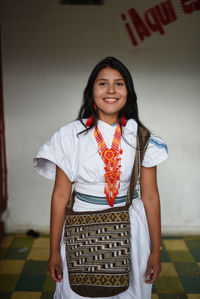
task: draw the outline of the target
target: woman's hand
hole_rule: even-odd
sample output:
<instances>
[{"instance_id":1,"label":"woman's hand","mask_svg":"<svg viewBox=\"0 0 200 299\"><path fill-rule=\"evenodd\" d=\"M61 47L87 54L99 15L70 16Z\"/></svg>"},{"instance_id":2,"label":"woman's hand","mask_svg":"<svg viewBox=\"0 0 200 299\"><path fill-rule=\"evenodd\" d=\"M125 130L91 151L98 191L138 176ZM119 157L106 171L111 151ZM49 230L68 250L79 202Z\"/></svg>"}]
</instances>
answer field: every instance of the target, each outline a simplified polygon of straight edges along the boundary
<instances>
[{"instance_id":1,"label":"woman's hand","mask_svg":"<svg viewBox=\"0 0 200 299\"><path fill-rule=\"evenodd\" d=\"M62 263L61 256L59 252L51 254L50 255L48 262L48 271L52 279L57 282L61 282L62 278L63 278L62 267Z\"/></svg>"},{"instance_id":2,"label":"woman's hand","mask_svg":"<svg viewBox=\"0 0 200 299\"><path fill-rule=\"evenodd\" d=\"M161 261L160 254L161 256L160 250L158 251L152 251L152 253L150 255L147 263L146 278L145 282L149 284L151 284L157 280L159 275L161 271Z\"/></svg>"}]
</instances>

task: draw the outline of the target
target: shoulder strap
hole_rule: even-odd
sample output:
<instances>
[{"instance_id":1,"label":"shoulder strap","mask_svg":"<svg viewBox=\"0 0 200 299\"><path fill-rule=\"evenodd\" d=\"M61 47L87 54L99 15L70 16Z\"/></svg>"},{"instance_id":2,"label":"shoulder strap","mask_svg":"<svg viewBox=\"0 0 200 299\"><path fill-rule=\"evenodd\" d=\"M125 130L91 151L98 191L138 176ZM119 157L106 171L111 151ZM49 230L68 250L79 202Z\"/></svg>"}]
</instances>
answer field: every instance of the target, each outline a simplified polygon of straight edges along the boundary
<instances>
[{"instance_id":1,"label":"shoulder strap","mask_svg":"<svg viewBox=\"0 0 200 299\"><path fill-rule=\"evenodd\" d=\"M141 163L142 163L145 153L145 152L147 148L150 136L150 132L147 129L140 126L138 126L138 134L140 149L140 157Z\"/></svg>"},{"instance_id":2,"label":"shoulder strap","mask_svg":"<svg viewBox=\"0 0 200 299\"><path fill-rule=\"evenodd\" d=\"M132 200L133 198L136 185L140 172L140 168L149 142L150 136L150 132L146 129L140 126L138 126L137 138L136 147L135 159L133 168L132 172L129 186L127 196L127 204L130 206L132 204Z\"/></svg>"}]
</instances>

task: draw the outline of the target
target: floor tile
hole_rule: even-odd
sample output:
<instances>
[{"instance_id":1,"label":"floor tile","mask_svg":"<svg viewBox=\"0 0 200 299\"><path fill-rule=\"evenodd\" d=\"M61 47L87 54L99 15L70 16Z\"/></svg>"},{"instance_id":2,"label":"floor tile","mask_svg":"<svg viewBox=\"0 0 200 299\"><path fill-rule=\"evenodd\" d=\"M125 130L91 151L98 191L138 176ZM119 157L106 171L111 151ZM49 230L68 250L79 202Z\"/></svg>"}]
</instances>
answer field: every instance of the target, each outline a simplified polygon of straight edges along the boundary
<instances>
[{"instance_id":1,"label":"floor tile","mask_svg":"<svg viewBox=\"0 0 200 299\"><path fill-rule=\"evenodd\" d=\"M53 293L48 293L44 292L46 293L42 293L41 299L52 299L53 297Z\"/></svg>"},{"instance_id":2,"label":"floor tile","mask_svg":"<svg viewBox=\"0 0 200 299\"><path fill-rule=\"evenodd\" d=\"M163 293L173 293L171 294L178 293L184 293L184 290L182 286L178 277L159 277L159 278L156 282L156 289L158 294Z\"/></svg>"},{"instance_id":3,"label":"floor tile","mask_svg":"<svg viewBox=\"0 0 200 299\"><path fill-rule=\"evenodd\" d=\"M187 293L200 293L200 280L196 277L186 276L183 276L179 277L179 278L183 287Z\"/></svg>"},{"instance_id":4,"label":"floor tile","mask_svg":"<svg viewBox=\"0 0 200 299\"><path fill-rule=\"evenodd\" d=\"M21 271L24 265L25 261L21 260L7 260L3 259L5 260L0 261L0 272L1 274L5 273L10 274L20 274Z\"/></svg>"},{"instance_id":5,"label":"floor tile","mask_svg":"<svg viewBox=\"0 0 200 299\"><path fill-rule=\"evenodd\" d=\"M168 253L166 250L162 250L161 253L161 261L164 262L170 262L171 261Z\"/></svg>"},{"instance_id":6,"label":"floor tile","mask_svg":"<svg viewBox=\"0 0 200 299\"><path fill-rule=\"evenodd\" d=\"M22 274L31 274L46 275L47 271L47 261L41 261L27 260L22 271Z\"/></svg>"},{"instance_id":7,"label":"floor tile","mask_svg":"<svg viewBox=\"0 0 200 299\"><path fill-rule=\"evenodd\" d=\"M12 241L10 245L10 247L19 248L27 247L31 247L34 241L34 239L30 237L21 237L19 238L15 237Z\"/></svg>"},{"instance_id":8,"label":"floor tile","mask_svg":"<svg viewBox=\"0 0 200 299\"><path fill-rule=\"evenodd\" d=\"M15 288L17 281L19 277L19 275L15 274L0 274L0 291L13 291Z\"/></svg>"},{"instance_id":9,"label":"floor tile","mask_svg":"<svg viewBox=\"0 0 200 299\"><path fill-rule=\"evenodd\" d=\"M200 252L200 240L185 240L185 242L190 250L199 250Z\"/></svg>"},{"instance_id":10,"label":"floor tile","mask_svg":"<svg viewBox=\"0 0 200 299\"><path fill-rule=\"evenodd\" d=\"M0 295L2 299L11 299L12 293L14 292L9 291L11 292L6 292L2 291L1 293L0 291Z\"/></svg>"},{"instance_id":11,"label":"floor tile","mask_svg":"<svg viewBox=\"0 0 200 299\"><path fill-rule=\"evenodd\" d=\"M152 293L158 293L156 291L156 287L154 282L152 285Z\"/></svg>"},{"instance_id":12,"label":"floor tile","mask_svg":"<svg viewBox=\"0 0 200 299\"><path fill-rule=\"evenodd\" d=\"M12 235L8 235L6 236L5 236L0 245L0 247L9 247L14 237Z\"/></svg>"},{"instance_id":13,"label":"floor tile","mask_svg":"<svg viewBox=\"0 0 200 299\"><path fill-rule=\"evenodd\" d=\"M200 250L192 250L190 251L196 262L200 262Z\"/></svg>"},{"instance_id":14,"label":"floor tile","mask_svg":"<svg viewBox=\"0 0 200 299\"><path fill-rule=\"evenodd\" d=\"M184 240L163 240L164 245L166 249L166 250L170 250L171 251L176 250L181 251L179 250L187 251L188 249L188 248Z\"/></svg>"},{"instance_id":15,"label":"floor tile","mask_svg":"<svg viewBox=\"0 0 200 299\"><path fill-rule=\"evenodd\" d=\"M200 242L200 235L195 235L193 236L183 236L182 239L187 240L199 240Z\"/></svg>"},{"instance_id":16,"label":"floor tile","mask_svg":"<svg viewBox=\"0 0 200 299\"><path fill-rule=\"evenodd\" d=\"M32 248L30 251L30 252L27 258L29 261L29 259L36 260L48 260L49 254L49 249L43 248Z\"/></svg>"},{"instance_id":17,"label":"floor tile","mask_svg":"<svg viewBox=\"0 0 200 299\"><path fill-rule=\"evenodd\" d=\"M178 239L182 239L182 236L162 236L162 240L169 239L173 239L171 240L176 239L174 240Z\"/></svg>"},{"instance_id":18,"label":"floor tile","mask_svg":"<svg viewBox=\"0 0 200 299\"><path fill-rule=\"evenodd\" d=\"M179 276L200 276L200 269L196 263L182 263L178 262L180 263L174 263L175 268Z\"/></svg>"},{"instance_id":19,"label":"floor tile","mask_svg":"<svg viewBox=\"0 0 200 299\"><path fill-rule=\"evenodd\" d=\"M12 296L11 299L40 299L42 293L40 292L19 292L15 291Z\"/></svg>"},{"instance_id":20,"label":"floor tile","mask_svg":"<svg viewBox=\"0 0 200 299\"><path fill-rule=\"evenodd\" d=\"M31 237L24 233L18 233L13 235L17 238L29 238Z\"/></svg>"},{"instance_id":21,"label":"floor tile","mask_svg":"<svg viewBox=\"0 0 200 299\"><path fill-rule=\"evenodd\" d=\"M35 239L22 234L15 235L7 235L0 247L0 298L7 299L52 299L55 288L55 283L47 273L47 262L49 255L49 237L45 235L41 235L40 237ZM152 299L200 299L200 236L167 236L162 238L162 250L161 254L162 268L159 278L152 286Z\"/></svg>"},{"instance_id":22,"label":"floor tile","mask_svg":"<svg viewBox=\"0 0 200 299\"><path fill-rule=\"evenodd\" d=\"M200 299L200 294L188 294L187 297L188 295L188 299Z\"/></svg>"},{"instance_id":23,"label":"floor tile","mask_svg":"<svg viewBox=\"0 0 200 299\"><path fill-rule=\"evenodd\" d=\"M3 259L8 248L6 247L0 247L0 260Z\"/></svg>"},{"instance_id":24,"label":"floor tile","mask_svg":"<svg viewBox=\"0 0 200 299\"><path fill-rule=\"evenodd\" d=\"M20 275L20 276L15 288L16 291L39 291L39 292L43 290L44 283L46 278L45 275Z\"/></svg>"},{"instance_id":25,"label":"floor tile","mask_svg":"<svg viewBox=\"0 0 200 299\"><path fill-rule=\"evenodd\" d=\"M29 252L29 248L28 251L21 251L21 248L13 248L9 247L6 252L4 258L5 259L15 259L22 260L26 259L27 256Z\"/></svg>"},{"instance_id":26,"label":"floor tile","mask_svg":"<svg viewBox=\"0 0 200 299\"><path fill-rule=\"evenodd\" d=\"M161 276L169 276L174 277L178 276L178 275L174 266L172 263L162 263L162 269L160 275Z\"/></svg>"},{"instance_id":27,"label":"floor tile","mask_svg":"<svg viewBox=\"0 0 200 299\"><path fill-rule=\"evenodd\" d=\"M191 253L188 251L168 251L168 253L172 262L195 262L195 260Z\"/></svg>"},{"instance_id":28,"label":"floor tile","mask_svg":"<svg viewBox=\"0 0 200 299\"><path fill-rule=\"evenodd\" d=\"M188 299L187 295L185 294L159 294L159 299Z\"/></svg>"},{"instance_id":29,"label":"floor tile","mask_svg":"<svg viewBox=\"0 0 200 299\"><path fill-rule=\"evenodd\" d=\"M46 292L54 292L55 290L56 284L54 280L48 275L46 278L44 285L43 291Z\"/></svg>"},{"instance_id":30,"label":"floor tile","mask_svg":"<svg viewBox=\"0 0 200 299\"><path fill-rule=\"evenodd\" d=\"M187 295L185 294L179 294L175 293L177 294L159 294L159 299L188 299Z\"/></svg>"},{"instance_id":31,"label":"floor tile","mask_svg":"<svg viewBox=\"0 0 200 299\"><path fill-rule=\"evenodd\" d=\"M37 238L33 243L32 248L49 248L50 245L49 238Z\"/></svg>"}]
</instances>

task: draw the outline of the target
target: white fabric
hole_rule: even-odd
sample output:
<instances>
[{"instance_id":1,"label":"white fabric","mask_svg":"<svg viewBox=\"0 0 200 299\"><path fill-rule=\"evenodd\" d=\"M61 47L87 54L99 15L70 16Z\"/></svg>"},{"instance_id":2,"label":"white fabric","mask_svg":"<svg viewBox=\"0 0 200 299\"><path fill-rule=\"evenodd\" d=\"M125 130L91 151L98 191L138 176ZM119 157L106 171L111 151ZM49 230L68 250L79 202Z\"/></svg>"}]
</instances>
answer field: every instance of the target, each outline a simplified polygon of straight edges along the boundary
<instances>
[{"instance_id":1,"label":"white fabric","mask_svg":"<svg viewBox=\"0 0 200 299\"><path fill-rule=\"evenodd\" d=\"M54 134L49 141L42 145L33 159L34 166L39 173L46 178L54 180L56 171L56 164L62 169L71 181L75 183L74 189L78 192L101 197L105 196L104 191L104 164L97 150L97 144L93 135L94 128L87 133L78 135L76 134L85 129L79 120L67 124ZM138 192L138 198L133 200L133 204L129 209L131 224L131 282L128 290L116 296L107 297L111 299L151 299L151 293L152 285L144 283L146 267L150 251L150 241L147 221L143 203ZM131 118L123 129L123 135L126 141L121 140L121 146L123 151L121 165L120 187L118 196L122 196L126 195L135 156L135 152L137 129L137 122ZM146 167L152 167L166 160L168 156L167 146L161 138L152 134L151 136L142 165ZM57 283L54 299L81 299L86 298L80 296L72 291L69 285L65 253L63 234L62 233L61 244L61 253L63 264L63 279L61 283ZM99 120L98 125L108 147L110 148L114 133L116 127ZM108 206L85 203L75 198L74 210L78 211L95 210L108 208ZM139 190L139 181L136 190ZM114 205L119 206L125 203ZM82 121L86 122L86 118Z\"/></svg>"},{"instance_id":2,"label":"white fabric","mask_svg":"<svg viewBox=\"0 0 200 299\"><path fill-rule=\"evenodd\" d=\"M164 161L168 156L168 150L167 146L161 138L152 134L151 135L150 140L148 145L147 150L144 157L142 164L145 167L152 167Z\"/></svg>"},{"instance_id":3,"label":"white fabric","mask_svg":"<svg viewBox=\"0 0 200 299\"><path fill-rule=\"evenodd\" d=\"M33 160L34 166L39 173L46 178L54 180L56 171L56 164L61 168L72 182L75 182L75 188L77 192L83 193L96 196L105 196L104 191L104 164L97 150L97 143L93 135L94 131L94 128L90 130L87 134L83 133L77 137L78 133L86 128L78 121L74 121L62 127L53 135L49 141L42 145ZM137 129L137 124L135 120L131 119L127 121L126 127L123 128L123 135L127 142L122 139L121 142L121 146L123 151L121 165L120 187L118 196L123 196L126 194L135 157L135 152ZM165 149L166 145L160 137L154 137L152 134L151 141L148 145L142 165L146 167L152 167L164 161L168 156L167 150ZM99 120L98 122L98 126L109 148L111 147L112 140L114 133L116 127Z\"/></svg>"}]
</instances>

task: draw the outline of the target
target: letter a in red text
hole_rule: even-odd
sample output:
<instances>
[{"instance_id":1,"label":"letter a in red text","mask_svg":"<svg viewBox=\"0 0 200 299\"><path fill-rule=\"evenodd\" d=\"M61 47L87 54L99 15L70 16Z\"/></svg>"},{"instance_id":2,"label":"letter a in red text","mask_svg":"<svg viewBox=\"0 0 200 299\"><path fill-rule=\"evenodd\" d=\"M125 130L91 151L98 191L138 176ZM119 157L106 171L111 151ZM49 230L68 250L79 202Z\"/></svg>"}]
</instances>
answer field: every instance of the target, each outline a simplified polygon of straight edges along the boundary
<instances>
[{"instance_id":1,"label":"letter a in red text","mask_svg":"<svg viewBox=\"0 0 200 299\"><path fill-rule=\"evenodd\" d=\"M168 9L170 12L172 18L172 22L173 21L177 20L177 17L176 12L171 1L172 0L168 0L166 3L168 7Z\"/></svg>"}]
</instances>

